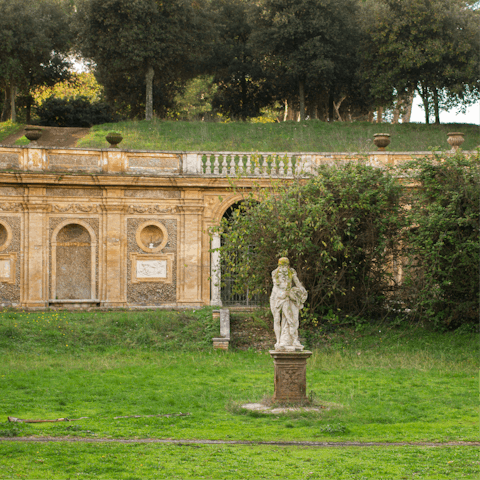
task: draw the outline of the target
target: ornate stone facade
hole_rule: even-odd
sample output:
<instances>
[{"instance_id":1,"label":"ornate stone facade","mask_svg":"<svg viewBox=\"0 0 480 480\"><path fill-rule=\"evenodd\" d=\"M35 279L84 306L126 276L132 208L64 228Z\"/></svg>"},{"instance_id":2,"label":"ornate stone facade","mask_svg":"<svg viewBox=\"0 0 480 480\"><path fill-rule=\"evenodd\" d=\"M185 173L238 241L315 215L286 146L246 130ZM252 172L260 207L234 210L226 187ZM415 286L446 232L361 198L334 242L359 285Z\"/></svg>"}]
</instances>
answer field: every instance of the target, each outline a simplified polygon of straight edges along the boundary
<instances>
[{"instance_id":1,"label":"ornate stone facade","mask_svg":"<svg viewBox=\"0 0 480 480\"><path fill-rule=\"evenodd\" d=\"M212 240L209 233L212 226L216 225L230 206L242 200L241 190L247 192L253 183L266 187L271 185L271 177L289 177L311 171L316 164L356 160L344 154L289 154L285 158L275 154L261 154L263 160L259 163L255 160L258 155L250 153L180 153L87 149L73 149L0 146L0 304L31 308L46 308L55 303L76 304L83 302L108 307L193 307L220 303L217 258L211 254ZM369 161L378 168L428 153L396 154L386 152L369 153ZM240 188L233 192L229 178L230 172L241 174L236 181ZM243 161L236 166L235 158Z\"/></svg>"}]
</instances>

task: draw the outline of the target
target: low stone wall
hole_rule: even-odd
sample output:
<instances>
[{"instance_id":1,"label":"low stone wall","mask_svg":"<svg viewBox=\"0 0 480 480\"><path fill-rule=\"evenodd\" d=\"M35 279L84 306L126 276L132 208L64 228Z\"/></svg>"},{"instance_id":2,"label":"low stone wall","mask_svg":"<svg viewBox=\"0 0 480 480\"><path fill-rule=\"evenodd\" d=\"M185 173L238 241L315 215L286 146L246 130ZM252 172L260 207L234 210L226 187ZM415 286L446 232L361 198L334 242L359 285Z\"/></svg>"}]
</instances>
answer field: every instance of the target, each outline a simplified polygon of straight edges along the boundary
<instances>
[{"instance_id":1,"label":"low stone wall","mask_svg":"<svg viewBox=\"0 0 480 480\"><path fill-rule=\"evenodd\" d=\"M291 153L281 154L273 152L167 152L135 151L115 149L75 149L31 147L0 147L0 171L56 172L61 173L118 174L149 176L162 176L191 175L203 177L222 177L243 175L249 177L291 177L313 172L315 166L322 164L337 164L341 162L364 159L373 166L395 165L415 157L430 156L432 152L393 152L379 151L362 154L354 153Z\"/></svg>"}]
</instances>

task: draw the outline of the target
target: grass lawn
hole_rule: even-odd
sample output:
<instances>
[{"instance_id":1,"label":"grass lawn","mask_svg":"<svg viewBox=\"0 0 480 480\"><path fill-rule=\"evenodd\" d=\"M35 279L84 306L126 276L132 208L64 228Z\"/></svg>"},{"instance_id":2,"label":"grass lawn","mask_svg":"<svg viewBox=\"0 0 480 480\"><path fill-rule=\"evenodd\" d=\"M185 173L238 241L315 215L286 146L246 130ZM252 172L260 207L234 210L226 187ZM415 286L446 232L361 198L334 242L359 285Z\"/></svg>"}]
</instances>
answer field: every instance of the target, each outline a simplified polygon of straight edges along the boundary
<instances>
[{"instance_id":1,"label":"grass lawn","mask_svg":"<svg viewBox=\"0 0 480 480\"><path fill-rule=\"evenodd\" d=\"M377 150L372 140L375 133L390 133L391 143L387 150L392 151L429 151L435 148L446 150L450 149L447 139L447 132L460 131L466 134L463 150L472 150L480 145L480 127L476 125L452 124L433 125L415 124L386 124L378 125L365 122L346 123L342 122L331 123L316 121L271 123L267 124L243 122L221 123L205 122L165 121L155 120L151 121L132 121L93 126L90 133L76 144L80 147L105 148L109 145L104 138L109 131L118 131L125 137L119 147L126 149L177 151L213 151L306 152L364 152Z\"/></svg>"},{"instance_id":2,"label":"grass lawn","mask_svg":"<svg viewBox=\"0 0 480 480\"><path fill-rule=\"evenodd\" d=\"M258 401L273 394L273 362L267 351L212 351L211 340L220 327L211 320L211 309L183 312L3 312L0 317L0 437L37 436L125 439L159 438L270 441L371 441L400 442L478 440L478 334L453 332L437 334L419 326L415 329L383 324L357 330L353 328L309 338L317 344L307 370L308 389L317 404L326 407L317 413L300 412L283 415L270 415L242 410L241 403ZM477 447L356 447L324 449L299 447L212 445L22 443L0 442L0 478L273 478L277 474L282 478L380 479L413 478L479 478L480 465ZM7 422L7 416L32 419L88 418L72 422L24 424ZM183 412L189 416L125 418L113 419L117 416L173 414Z\"/></svg>"},{"instance_id":3,"label":"grass lawn","mask_svg":"<svg viewBox=\"0 0 480 480\"><path fill-rule=\"evenodd\" d=\"M10 121L5 121L7 122L0 122L0 145L4 139L10 135L15 133L23 127L23 125L18 123L14 123ZM27 142L28 144L28 141L26 138Z\"/></svg>"}]
</instances>

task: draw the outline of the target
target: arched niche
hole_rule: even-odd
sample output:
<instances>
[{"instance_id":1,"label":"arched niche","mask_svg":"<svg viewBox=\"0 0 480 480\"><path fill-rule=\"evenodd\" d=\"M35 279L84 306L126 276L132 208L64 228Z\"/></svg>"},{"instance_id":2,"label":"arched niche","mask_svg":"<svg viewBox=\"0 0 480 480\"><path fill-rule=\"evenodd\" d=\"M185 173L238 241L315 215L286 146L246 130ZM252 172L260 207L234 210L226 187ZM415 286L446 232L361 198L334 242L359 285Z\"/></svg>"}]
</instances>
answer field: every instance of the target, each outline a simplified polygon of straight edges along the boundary
<instances>
[{"instance_id":1,"label":"arched niche","mask_svg":"<svg viewBox=\"0 0 480 480\"><path fill-rule=\"evenodd\" d=\"M52 253L52 271L51 292L52 300L93 300L96 296L96 255L97 241L95 233L89 224L81 220L72 220L63 221L56 227L52 235L51 249Z\"/></svg>"},{"instance_id":2,"label":"arched niche","mask_svg":"<svg viewBox=\"0 0 480 480\"><path fill-rule=\"evenodd\" d=\"M243 295L233 294L232 289L234 278L231 277L227 266L223 264L220 254L217 250L222 246L222 239L218 233L211 234L211 269L210 276L211 280L210 289L210 304L221 306L249 306L258 304L261 298L255 297L251 297L248 292ZM236 195L224 201L216 210L214 214L214 224L219 225L222 219L230 219L237 208L246 200L242 195Z\"/></svg>"}]
</instances>

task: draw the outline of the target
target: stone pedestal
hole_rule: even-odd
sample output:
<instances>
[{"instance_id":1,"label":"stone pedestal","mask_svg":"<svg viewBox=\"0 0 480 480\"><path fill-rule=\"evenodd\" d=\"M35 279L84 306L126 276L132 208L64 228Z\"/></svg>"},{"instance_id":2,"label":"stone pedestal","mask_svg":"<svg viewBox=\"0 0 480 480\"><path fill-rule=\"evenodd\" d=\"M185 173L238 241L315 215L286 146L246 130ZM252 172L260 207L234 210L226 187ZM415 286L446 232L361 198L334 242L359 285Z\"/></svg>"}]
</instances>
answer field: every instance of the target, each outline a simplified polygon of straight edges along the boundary
<instances>
[{"instance_id":1,"label":"stone pedestal","mask_svg":"<svg viewBox=\"0 0 480 480\"><path fill-rule=\"evenodd\" d=\"M308 358L312 355L312 351L291 352L271 350L270 354L274 360L275 369L274 384L275 392L273 398L274 401L300 402L307 400L306 391L306 363Z\"/></svg>"}]
</instances>

